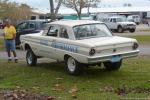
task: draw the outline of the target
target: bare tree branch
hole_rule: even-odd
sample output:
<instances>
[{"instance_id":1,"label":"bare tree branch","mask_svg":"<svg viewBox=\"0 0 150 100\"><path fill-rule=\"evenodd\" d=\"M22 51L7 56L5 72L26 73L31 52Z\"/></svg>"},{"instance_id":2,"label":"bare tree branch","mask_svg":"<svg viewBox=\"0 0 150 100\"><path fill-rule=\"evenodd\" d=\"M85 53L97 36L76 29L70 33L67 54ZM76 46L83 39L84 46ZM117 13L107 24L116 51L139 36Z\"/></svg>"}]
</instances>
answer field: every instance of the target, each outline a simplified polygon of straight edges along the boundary
<instances>
[{"instance_id":1,"label":"bare tree branch","mask_svg":"<svg viewBox=\"0 0 150 100\"><path fill-rule=\"evenodd\" d=\"M55 15L59 14L58 13L58 11L61 5L63 0L59 0L57 6L55 10Z\"/></svg>"},{"instance_id":2,"label":"bare tree branch","mask_svg":"<svg viewBox=\"0 0 150 100\"><path fill-rule=\"evenodd\" d=\"M63 2L62 2L66 7L74 9L76 11L79 18L80 20L82 11L83 8L91 6L93 4L95 5L97 2L100 2L100 0L63 0ZM90 4L91 2L92 4Z\"/></svg>"},{"instance_id":3,"label":"bare tree branch","mask_svg":"<svg viewBox=\"0 0 150 100\"><path fill-rule=\"evenodd\" d=\"M55 0L55 2L57 2L58 3L55 9L54 5L54 0L49 0L50 6L51 11L50 9L51 17L51 19L54 20L56 19L58 12L63 0Z\"/></svg>"}]
</instances>

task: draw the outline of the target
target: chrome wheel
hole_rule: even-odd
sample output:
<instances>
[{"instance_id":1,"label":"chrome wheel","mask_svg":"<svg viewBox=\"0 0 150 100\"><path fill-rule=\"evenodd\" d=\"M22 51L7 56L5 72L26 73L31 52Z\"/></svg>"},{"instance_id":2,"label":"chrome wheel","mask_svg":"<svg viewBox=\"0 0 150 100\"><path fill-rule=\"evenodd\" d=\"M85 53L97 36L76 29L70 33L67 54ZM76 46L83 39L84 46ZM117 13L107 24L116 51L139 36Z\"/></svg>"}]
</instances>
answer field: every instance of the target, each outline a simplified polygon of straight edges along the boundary
<instances>
[{"instance_id":1,"label":"chrome wheel","mask_svg":"<svg viewBox=\"0 0 150 100\"><path fill-rule=\"evenodd\" d=\"M26 58L27 65L31 66L35 66L37 62L37 56L32 52L33 51L29 49L28 51L27 49Z\"/></svg>"},{"instance_id":2,"label":"chrome wheel","mask_svg":"<svg viewBox=\"0 0 150 100\"><path fill-rule=\"evenodd\" d=\"M67 61L68 68L70 72L74 72L76 68L76 64L75 60L71 57L68 58L68 63Z\"/></svg>"},{"instance_id":3,"label":"chrome wheel","mask_svg":"<svg viewBox=\"0 0 150 100\"><path fill-rule=\"evenodd\" d=\"M31 64L33 59L32 56L31 52L30 51L27 55L27 61L29 65Z\"/></svg>"},{"instance_id":4,"label":"chrome wheel","mask_svg":"<svg viewBox=\"0 0 150 100\"><path fill-rule=\"evenodd\" d=\"M83 68L82 64L77 61L72 57L70 56L66 56L64 60L65 60L65 66L66 72L72 75L78 75L82 73L83 69Z\"/></svg>"}]
</instances>

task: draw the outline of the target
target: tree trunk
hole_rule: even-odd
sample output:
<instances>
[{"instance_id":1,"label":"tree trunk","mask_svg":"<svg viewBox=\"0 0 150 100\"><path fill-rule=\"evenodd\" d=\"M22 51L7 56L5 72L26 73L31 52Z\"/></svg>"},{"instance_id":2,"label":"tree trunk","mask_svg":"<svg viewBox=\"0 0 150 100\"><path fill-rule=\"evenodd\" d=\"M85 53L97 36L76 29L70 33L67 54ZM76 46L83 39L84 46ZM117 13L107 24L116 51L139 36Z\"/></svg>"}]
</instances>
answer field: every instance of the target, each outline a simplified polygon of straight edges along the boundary
<instances>
[{"instance_id":1,"label":"tree trunk","mask_svg":"<svg viewBox=\"0 0 150 100\"><path fill-rule=\"evenodd\" d=\"M88 9L87 7L88 11L88 17L90 14L90 2L88 5Z\"/></svg>"},{"instance_id":2,"label":"tree trunk","mask_svg":"<svg viewBox=\"0 0 150 100\"><path fill-rule=\"evenodd\" d=\"M54 7L54 5L53 0L49 0L50 4L50 9L51 19L54 20L55 20Z\"/></svg>"},{"instance_id":3,"label":"tree trunk","mask_svg":"<svg viewBox=\"0 0 150 100\"><path fill-rule=\"evenodd\" d=\"M77 12L77 14L80 21L81 19L81 12Z\"/></svg>"}]
</instances>

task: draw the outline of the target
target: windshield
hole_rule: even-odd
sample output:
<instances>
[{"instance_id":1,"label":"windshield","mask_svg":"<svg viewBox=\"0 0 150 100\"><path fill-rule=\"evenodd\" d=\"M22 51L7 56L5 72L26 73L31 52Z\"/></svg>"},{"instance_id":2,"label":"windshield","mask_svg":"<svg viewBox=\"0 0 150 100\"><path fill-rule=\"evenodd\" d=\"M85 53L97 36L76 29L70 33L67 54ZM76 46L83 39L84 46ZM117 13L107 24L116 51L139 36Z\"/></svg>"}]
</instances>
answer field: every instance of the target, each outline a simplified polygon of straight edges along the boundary
<instances>
[{"instance_id":1,"label":"windshield","mask_svg":"<svg viewBox=\"0 0 150 100\"><path fill-rule=\"evenodd\" d=\"M105 24L101 24L97 23L99 24L95 24L81 25L73 27L74 35L75 33L75 38L78 40L90 38L105 37L113 36L112 35L110 31L109 31Z\"/></svg>"}]
</instances>

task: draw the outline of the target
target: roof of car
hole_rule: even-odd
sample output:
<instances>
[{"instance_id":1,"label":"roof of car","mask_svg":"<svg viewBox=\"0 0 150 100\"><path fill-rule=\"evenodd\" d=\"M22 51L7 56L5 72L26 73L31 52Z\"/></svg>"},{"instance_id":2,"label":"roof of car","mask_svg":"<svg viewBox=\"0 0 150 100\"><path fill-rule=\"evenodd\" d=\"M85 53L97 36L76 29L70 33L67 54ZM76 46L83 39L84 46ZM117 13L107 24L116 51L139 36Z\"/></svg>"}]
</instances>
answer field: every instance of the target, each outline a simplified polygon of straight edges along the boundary
<instances>
[{"instance_id":1,"label":"roof of car","mask_svg":"<svg viewBox=\"0 0 150 100\"><path fill-rule=\"evenodd\" d=\"M52 22L49 24L54 24L68 26L73 27L74 26L86 24L99 23L104 23L99 21L83 20L67 20L65 21L58 21Z\"/></svg>"},{"instance_id":2,"label":"roof of car","mask_svg":"<svg viewBox=\"0 0 150 100\"><path fill-rule=\"evenodd\" d=\"M124 18L124 16L110 16L112 17L108 17L111 18Z\"/></svg>"}]
</instances>

